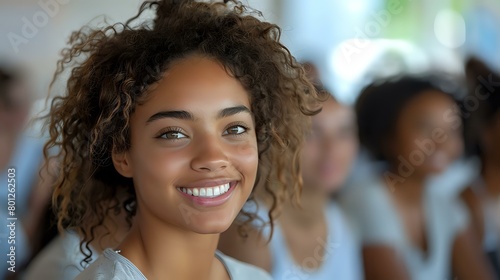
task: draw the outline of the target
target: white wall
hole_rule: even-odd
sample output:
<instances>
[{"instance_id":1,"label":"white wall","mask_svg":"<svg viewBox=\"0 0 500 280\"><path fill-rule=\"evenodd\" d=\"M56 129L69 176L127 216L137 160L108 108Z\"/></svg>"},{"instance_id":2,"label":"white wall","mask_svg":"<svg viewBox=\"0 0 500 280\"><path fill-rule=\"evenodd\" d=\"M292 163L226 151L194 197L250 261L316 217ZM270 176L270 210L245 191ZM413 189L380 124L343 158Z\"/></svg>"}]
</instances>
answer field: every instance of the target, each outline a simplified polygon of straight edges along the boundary
<instances>
[{"instance_id":1,"label":"white wall","mask_svg":"<svg viewBox=\"0 0 500 280\"><path fill-rule=\"evenodd\" d=\"M49 84L56 67L56 62L62 49L71 33L91 21L98 22L105 16L111 22L120 22L134 16L143 0L4 0L0 0L0 65L7 63L23 65L28 71L37 97L42 98L46 96ZM279 15L277 0L247 0L246 3L255 8L264 12L264 19L277 23Z\"/></svg>"}]
</instances>

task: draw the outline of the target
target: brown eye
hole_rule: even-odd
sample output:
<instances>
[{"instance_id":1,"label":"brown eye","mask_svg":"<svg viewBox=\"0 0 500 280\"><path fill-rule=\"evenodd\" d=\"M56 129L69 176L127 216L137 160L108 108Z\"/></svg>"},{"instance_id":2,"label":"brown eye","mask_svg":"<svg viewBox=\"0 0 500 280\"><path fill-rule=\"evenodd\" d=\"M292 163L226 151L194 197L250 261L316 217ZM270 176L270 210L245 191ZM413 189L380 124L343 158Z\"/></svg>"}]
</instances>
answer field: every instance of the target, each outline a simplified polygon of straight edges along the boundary
<instances>
[{"instance_id":1,"label":"brown eye","mask_svg":"<svg viewBox=\"0 0 500 280\"><path fill-rule=\"evenodd\" d=\"M247 130L247 128L240 125L235 125L230 127L224 131L223 135L238 135L246 132Z\"/></svg>"},{"instance_id":2,"label":"brown eye","mask_svg":"<svg viewBox=\"0 0 500 280\"><path fill-rule=\"evenodd\" d=\"M186 138L188 137L184 134L178 131L167 131L169 132L162 133L159 137L159 138L172 140Z\"/></svg>"}]
</instances>

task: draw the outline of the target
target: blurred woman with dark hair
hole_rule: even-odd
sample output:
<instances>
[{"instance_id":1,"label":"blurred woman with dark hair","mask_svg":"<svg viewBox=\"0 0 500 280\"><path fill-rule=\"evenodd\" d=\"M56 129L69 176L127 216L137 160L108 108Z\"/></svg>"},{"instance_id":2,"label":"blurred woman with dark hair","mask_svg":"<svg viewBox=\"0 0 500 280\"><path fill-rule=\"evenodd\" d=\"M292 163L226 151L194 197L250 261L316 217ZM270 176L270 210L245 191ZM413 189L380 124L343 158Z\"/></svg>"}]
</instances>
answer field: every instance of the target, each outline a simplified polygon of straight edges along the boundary
<instances>
[{"instance_id":1,"label":"blurred woman with dark hair","mask_svg":"<svg viewBox=\"0 0 500 280\"><path fill-rule=\"evenodd\" d=\"M433 176L441 173L462 154L463 146L460 112L456 110L457 103L453 96L436 84L432 79L424 77L401 77L374 83L366 88L359 97L356 104L356 110L361 144L375 159L384 163L376 178L364 186L351 193L346 201L362 235L364 246L363 253L366 279L387 279L408 280L451 279L450 272L462 280L492 279L491 272L483 259L468 227L468 219L465 207L456 200L438 191L439 186L429 185L429 179Z\"/></svg>"}]
</instances>

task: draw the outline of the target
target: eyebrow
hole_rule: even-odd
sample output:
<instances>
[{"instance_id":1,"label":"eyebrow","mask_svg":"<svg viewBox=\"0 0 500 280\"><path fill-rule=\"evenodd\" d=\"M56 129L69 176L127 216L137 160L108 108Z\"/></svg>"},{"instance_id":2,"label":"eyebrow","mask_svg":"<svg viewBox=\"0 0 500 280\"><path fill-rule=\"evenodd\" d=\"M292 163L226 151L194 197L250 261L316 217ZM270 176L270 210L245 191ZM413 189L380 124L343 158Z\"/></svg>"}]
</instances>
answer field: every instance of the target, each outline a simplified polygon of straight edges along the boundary
<instances>
[{"instance_id":1,"label":"eyebrow","mask_svg":"<svg viewBox=\"0 0 500 280\"><path fill-rule=\"evenodd\" d=\"M194 118L192 114L186 111L161 111L151 116L146 122L148 124L154 121L165 118L171 118L183 120L194 120Z\"/></svg>"},{"instance_id":2,"label":"eyebrow","mask_svg":"<svg viewBox=\"0 0 500 280\"><path fill-rule=\"evenodd\" d=\"M195 117L190 112L182 110L174 111L163 111L156 113L147 119L146 124L148 124L157 120L165 118L171 118L183 120L187 120L194 121ZM219 119L235 115L241 113L247 113L251 114L250 109L243 105L239 106L231 107L220 110L217 116L218 120Z\"/></svg>"},{"instance_id":3,"label":"eyebrow","mask_svg":"<svg viewBox=\"0 0 500 280\"><path fill-rule=\"evenodd\" d=\"M250 109L243 105L239 105L241 106L238 106L226 108L220 111L218 115L218 119L223 118L235 115L241 113L247 113L251 114L251 113Z\"/></svg>"}]
</instances>

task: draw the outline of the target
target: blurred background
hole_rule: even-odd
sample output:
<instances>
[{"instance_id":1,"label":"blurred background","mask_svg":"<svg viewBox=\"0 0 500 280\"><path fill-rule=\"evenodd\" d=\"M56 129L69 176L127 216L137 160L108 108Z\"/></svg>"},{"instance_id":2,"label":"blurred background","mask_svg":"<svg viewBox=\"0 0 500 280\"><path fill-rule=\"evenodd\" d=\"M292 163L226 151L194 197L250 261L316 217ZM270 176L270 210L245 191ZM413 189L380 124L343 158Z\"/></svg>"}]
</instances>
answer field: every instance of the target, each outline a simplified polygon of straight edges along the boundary
<instances>
[{"instance_id":1,"label":"blurred background","mask_svg":"<svg viewBox=\"0 0 500 280\"><path fill-rule=\"evenodd\" d=\"M362 89L374 80L401 74L415 74L439 71L454 77L465 77L465 61L472 55L481 60L493 71L500 72L500 0L324 0L244 0L248 5L262 12L262 17L266 20L278 24L282 29L282 41L300 62L308 62L315 66L322 84L341 104L353 105ZM102 26L104 21L108 23L122 22L136 14L142 0L0 0L0 68L15 69L24 82L23 97L17 100L19 107L25 110L17 115L5 117L6 123L21 119L10 126L21 126L43 110L49 87L60 54L72 32L87 24L94 26ZM0 172L9 164L18 168L18 178L33 178L20 180L19 215L26 215L25 222L37 221L29 225L26 233L19 232L17 237L29 239L44 222L43 213L32 213L29 209L40 207L44 209L49 192L40 185L36 176L43 161L41 150L44 140L40 124L32 123L26 132L10 128L13 132L30 136L23 142L3 136L9 133L0 122L0 160ZM462 187L477 174L477 167L449 171L439 179L449 184ZM366 167L358 160L353 173L360 174ZM2 189L0 195L2 200L0 212L5 210L6 190ZM5 245L7 233L0 230L0 247ZM56 85L53 94L61 94L65 91ZM27 253L28 248L18 248L20 256ZM0 280L5 269L3 261L0 265ZM11 150L20 150L11 156ZM456 180L456 184L450 184L450 179ZM0 119L3 109L0 105Z\"/></svg>"}]
</instances>

